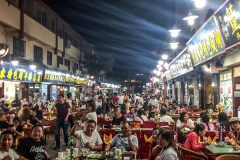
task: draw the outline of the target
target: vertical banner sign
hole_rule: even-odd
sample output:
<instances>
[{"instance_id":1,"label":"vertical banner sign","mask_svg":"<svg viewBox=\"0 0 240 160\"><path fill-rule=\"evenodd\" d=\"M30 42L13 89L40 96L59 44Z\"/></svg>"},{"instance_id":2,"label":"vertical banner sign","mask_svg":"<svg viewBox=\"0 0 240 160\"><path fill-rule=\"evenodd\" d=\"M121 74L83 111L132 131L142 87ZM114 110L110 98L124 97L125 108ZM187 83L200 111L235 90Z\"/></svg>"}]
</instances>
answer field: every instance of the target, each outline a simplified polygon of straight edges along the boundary
<instances>
[{"instance_id":1,"label":"vertical banner sign","mask_svg":"<svg viewBox=\"0 0 240 160\"><path fill-rule=\"evenodd\" d=\"M208 21L206 22L192 38L187 44L188 50L191 56L193 61L193 65L196 66L207 61L208 60L224 52L225 45L222 37L215 17L213 17Z\"/></svg>"},{"instance_id":2,"label":"vertical banner sign","mask_svg":"<svg viewBox=\"0 0 240 160\"><path fill-rule=\"evenodd\" d=\"M240 42L240 2L239 0L230 0L222 7L216 15L216 17L220 25L221 30L222 32L223 38L225 42L226 48L228 48L237 43Z\"/></svg>"}]
</instances>

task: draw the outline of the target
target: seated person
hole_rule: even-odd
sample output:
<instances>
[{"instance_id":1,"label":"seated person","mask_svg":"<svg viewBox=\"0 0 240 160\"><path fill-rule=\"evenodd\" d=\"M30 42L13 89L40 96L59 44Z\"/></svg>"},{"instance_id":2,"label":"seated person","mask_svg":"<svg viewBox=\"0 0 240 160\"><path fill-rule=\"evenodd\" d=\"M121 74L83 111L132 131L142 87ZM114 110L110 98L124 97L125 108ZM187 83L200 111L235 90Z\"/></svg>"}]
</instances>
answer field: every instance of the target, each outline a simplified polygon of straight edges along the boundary
<instances>
[{"instance_id":1,"label":"seated person","mask_svg":"<svg viewBox=\"0 0 240 160\"><path fill-rule=\"evenodd\" d=\"M222 123L222 127L223 131L230 131L231 130L229 121L228 120L227 114L224 112L222 112L218 114L218 121L215 127L216 132L217 131L220 131L221 125Z\"/></svg>"},{"instance_id":2,"label":"seated person","mask_svg":"<svg viewBox=\"0 0 240 160\"><path fill-rule=\"evenodd\" d=\"M126 118L132 121L134 120L135 114L134 116L135 112L134 107L130 107L130 109L128 113L126 114Z\"/></svg>"},{"instance_id":3,"label":"seated person","mask_svg":"<svg viewBox=\"0 0 240 160\"><path fill-rule=\"evenodd\" d=\"M41 120L39 120L39 118L37 116L37 112L35 108L32 108L30 111L30 116L28 122L27 120L28 125L33 126L39 124L41 124Z\"/></svg>"},{"instance_id":4,"label":"seated person","mask_svg":"<svg viewBox=\"0 0 240 160\"><path fill-rule=\"evenodd\" d=\"M240 119L238 117L235 117L231 118L229 122L230 122L230 125L232 129L232 130L233 131L228 133L228 137L232 139L231 143L232 142L236 142L232 144L235 144L233 145L237 144L237 147L240 148Z\"/></svg>"},{"instance_id":5,"label":"seated person","mask_svg":"<svg viewBox=\"0 0 240 160\"><path fill-rule=\"evenodd\" d=\"M112 121L112 125L120 125L127 122L127 121L126 117L122 114L121 115L121 111L117 110L114 111L114 116Z\"/></svg>"},{"instance_id":6,"label":"seated person","mask_svg":"<svg viewBox=\"0 0 240 160\"><path fill-rule=\"evenodd\" d=\"M160 122L168 122L168 124L173 124L176 122L172 119L173 118L167 115L166 114L167 110L165 108L161 108L160 113L161 115Z\"/></svg>"},{"instance_id":7,"label":"seated person","mask_svg":"<svg viewBox=\"0 0 240 160\"><path fill-rule=\"evenodd\" d=\"M112 148L114 147L123 151L132 151L136 152L138 148L138 138L134 135L132 135L131 129L128 123L124 123L122 126L122 133L120 134L115 135L115 136L112 140L107 146L106 144L105 150L108 151Z\"/></svg>"},{"instance_id":8,"label":"seated person","mask_svg":"<svg viewBox=\"0 0 240 160\"><path fill-rule=\"evenodd\" d=\"M197 124L192 132L188 133L186 137L186 140L184 144L184 147L188 149L196 152L204 148L207 144L211 144L208 142L206 142L199 144L199 136L204 136L206 132L205 126L202 124ZM185 157L186 160L192 160L192 158L190 157Z\"/></svg>"},{"instance_id":9,"label":"seated person","mask_svg":"<svg viewBox=\"0 0 240 160\"><path fill-rule=\"evenodd\" d=\"M14 139L13 131L12 133L10 130L6 130L2 132L0 136L0 159L3 160L24 160L25 158L21 156L18 155L11 147L13 143Z\"/></svg>"},{"instance_id":10,"label":"seated person","mask_svg":"<svg viewBox=\"0 0 240 160\"><path fill-rule=\"evenodd\" d=\"M134 120L136 121L140 121L140 122L142 125L144 121L149 121L146 115L144 115L144 111L141 109L140 108L137 112L137 115Z\"/></svg>"},{"instance_id":11,"label":"seated person","mask_svg":"<svg viewBox=\"0 0 240 160\"><path fill-rule=\"evenodd\" d=\"M79 150L80 152L83 148L87 148L93 151L97 151L95 150L101 151L102 149L102 145L103 143L99 134L96 130L96 122L93 120L89 120L88 119L86 128L87 129L83 130L76 131L76 129L79 125L79 121L76 121L74 125L71 130L71 135L72 135L77 138L77 147Z\"/></svg>"},{"instance_id":12,"label":"seated person","mask_svg":"<svg viewBox=\"0 0 240 160\"><path fill-rule=\"evenodd\" d=\"M176 127L179 129L187 128L192 129L194 128L194 123L190 118L189 120L189 116L188 113L184 112L183 111L180 115L180 118L177 120Z\"/></svg>"},{"instance_id":13,"label":"seated person","mask_svg":"<svg viewBox=\"0 0 240 160\"><path fill-rule=\"evenodd\" d=\"M202 124L206 127L204 128L208 131L214 131L215 127L214 127L213 123L211 123L209 122L209 118L208 114L203 114L201 118L202 122Z\"/></svg>"},{"instance_id":14,"label":"seated person","mask_svg":"<svg viewBox=\"0 0 240 160\"><path fill-rule=\"evenodd\" d=\"M24 157L30 160L43 159L51 160L49 159L51 159L45 148L45 143L43 139L43 133L44 131L42 126L38 124L38 125L33 126L31 134L31 136L23 139L21 140L17 149L17 152Z\"/></svg>"},{"instance_id":15,"label":"seated person","mask_svg":"<svg viewBox=\"0 0 240 160\"><path fill-rule=\"evenodd\" d=\"M159 138L159 145L161 149L162 149L160 153L156 159L157 160L179 160L180 158L179 153L178 155L178 151L174 142L173 139L172 133L168 132L169 131L165 131L160 134L159 135L158 140Z\"/></svg>"},{"instance_id":16,"label":"seated person","mask_svg":"<svg viewBox=\"0 0 240 160\"><path fill-rule=\"evenodd\" d=\"M12 125L10 130L13 132L14 136L14 145L18 145L15 143L16 141L17 138L18 140L24 137L24 131L23 127L20 123L20 121L19 117L14 117L13 120L13 125Z\"/></svg>"},{"instance_id":17,"label":"seated person","mask_svg":"<svg viewBox=\"0 0 240 160\"><path fill-rule=\"evenodd\" d=\"M161 151L161 149L157 142L157 141L159 134L161 134L164 130L161 128L154 128L152 132L152 140L151 147L149 153L149 160L155 160L157 156L158 156Z\"/></svg>"},{"instance_id":18,"label":"seated person","mask_svg":"<svg viewBox=\"0 0 240 160\"><path fill-rule=\"evenodd\" d=\"M7 129L11 126L9 122L8 122L6 118L5 113L1 112L3 113L0 113L0 131L3 130Z\"/></svg>"}]
</instances>

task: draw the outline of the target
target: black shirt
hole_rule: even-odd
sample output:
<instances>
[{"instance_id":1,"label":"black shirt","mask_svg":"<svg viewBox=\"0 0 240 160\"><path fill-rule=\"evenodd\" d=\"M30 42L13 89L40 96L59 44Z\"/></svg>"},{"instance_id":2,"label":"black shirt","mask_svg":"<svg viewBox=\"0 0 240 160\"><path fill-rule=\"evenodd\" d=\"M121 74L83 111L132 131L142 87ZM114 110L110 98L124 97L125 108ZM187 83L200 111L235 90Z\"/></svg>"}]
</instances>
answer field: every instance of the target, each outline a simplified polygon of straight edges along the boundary
<instances>
[{"instance_id":1,"label":"black shirt","mask_svg":"<svg viewBox=\"0 0 240 160\"><path fill-rule=\"evenodd\" d=\"M30 116L30 118L29 119L31 124L34 125L38 124L38 121L34 118L38 118L36 117Z\"/></svg>"},{"instance_id":2,"label":"black shirt","mask_svg":"<svg viewBox=\"0 0 240 160\"><path fill-rule=\"evenodd\" d=\"M66 117L68 112L68 108L70 108L69 103L65 102L63 103L58 103L56 104L57 114L57 119L62 120L64 120Z\"/></svg>"},{"instance_id":3,"label":"black shirt","mask_svg":"<svg viewBox=\"0 0 240 160\"><path fill-rule=\"evenodd\" d=\"M8 129L10 126L10 124L5 121L0 121L0 129Z\"/></svg>"},{"instance_id":4,"label":"black shirt","mask_svg":"<svg viewBox=\"0 0 240 160\"><path fill-rule=\"evenodd\" d=\"M113 116L112 125L120 125L126 123L127 121L126 117L123 115L118 119L117 119L114 117Z\"/></svg>"},{"instance_id":5,"label":"black shirt","mask_svg":"<svg viewBox=\"0 0 240 160\"><path fill-rule=\"evenodd\" d=\"M45 145L44 140L41 139L41 140L37 142L30 137L28 137L26 138L21 140L17 149L17 152L21 155L30 160L44 160L46 159L45 154Z\"/></svg>"}]
</instances>

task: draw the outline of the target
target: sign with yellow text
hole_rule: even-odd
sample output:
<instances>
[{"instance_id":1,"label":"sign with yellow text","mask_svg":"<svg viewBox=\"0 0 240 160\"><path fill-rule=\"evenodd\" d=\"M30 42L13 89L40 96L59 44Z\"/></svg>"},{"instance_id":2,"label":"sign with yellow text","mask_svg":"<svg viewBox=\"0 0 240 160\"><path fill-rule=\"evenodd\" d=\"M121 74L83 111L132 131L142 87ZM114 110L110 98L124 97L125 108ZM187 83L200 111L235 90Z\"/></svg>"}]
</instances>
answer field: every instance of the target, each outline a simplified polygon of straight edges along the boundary
<instances>
[{"instance_id":1,"label":"sign with yellow text","mask_svg":"<svg viewBox=\"0 0 240 160\"><path fill-rule=\"evenodd\" d=\"M36 83L40 83L42 81L42 77L43 71L41 70L32 70L27 67L18 65L19 66L13 66L11 63L3 62L1 66L0 67L0 80L11 80L25 82Z\"/></svg>"},{"instance_id":2,"label":"sign with yellow text","mask_svg":"<svg viewBox=\"0 0 240 160\"><path fill-rule=\"evenodd\" d=\"M240 42L240 11L239 13L240 7L240 1L238 0L230 0L222 7L216 15L216 17L220 25L220 28L222 32L223 38L225 42L226 46L226 48L230 47L235 44L239 42Z\"/></svg>"},{"instance_id":3,"label":"sign with yellow text","mask_svg":"<svg viewBox=\"0 0 240 160\"><path fill-rule=\"evenodd\" d=\"M72 75L67 74L59 72L47 70L45 70L43 78L43 82L59 83L73 85L87 85L88 83L88 81L82 79L74 76Z\"/></svg>"},{"instance_id":4,"label":"sign with yellow text","mask_svg":"<svg viewBox=\"0 0 240 160\"><path fill-rule=\"evenodd\" d=\"M215 17L212 17L206 24L202 26L199 30L187 44L188 50L191 56L193 61L193 65L196 66L207 61L208 60L224 52L225 46L224 42Z\"/></svg>"}]
</instances>

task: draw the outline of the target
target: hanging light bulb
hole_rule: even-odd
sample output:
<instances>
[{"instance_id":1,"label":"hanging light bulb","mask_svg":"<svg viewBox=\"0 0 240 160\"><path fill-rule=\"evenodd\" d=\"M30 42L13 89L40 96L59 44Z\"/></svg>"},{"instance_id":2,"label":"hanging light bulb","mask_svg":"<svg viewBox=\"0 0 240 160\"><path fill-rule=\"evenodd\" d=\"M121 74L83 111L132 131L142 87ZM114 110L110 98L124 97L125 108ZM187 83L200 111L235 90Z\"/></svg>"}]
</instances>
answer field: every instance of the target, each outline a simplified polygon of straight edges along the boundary
<instances>
[{"instance_id":1,"label":"hanging light bulb","mask_svg":"<svg viewBox=\"0 0 240 160\"><path fill-rule=\"evenodd\" d=\"M196 8L202 8L206 6L206 0L194 0L194 4Z\"/></svg>"},{"instance_id":2,"label":"hanging light bulb","mask_svg":"<svg viewBox=\"0 0 240 160\"><path fill-rule=\"evenodd\" d=\"M178 37L178 36L181 31L182 30L178 29L175 25L173 28L174 29L169 30L170 33L173 38Z\"/></svg>"},{"instance_id":3,"label":"hanging light bulb","mask_svg":"<svg viewBox=\"0 0 240 160\"><path fill-rule=\"evenodd\" d=\"M174 50L178 48L178 42L171 42L173 43L169 43L172 50L173 49Z\"/></svg>"},{"instance_id":4,"label":"hanging light bulb","mask_svg":"<svg viewBox=\"0 0 240 160\"><path fill-rule=\"evenodd\" d=\"M195 15L190 11L189 10L188 16L183 18L183 20L187 21L189 25L193 25L195 21L195 19L196 19L200 16Z\"/></svg>"}]
</instances>

